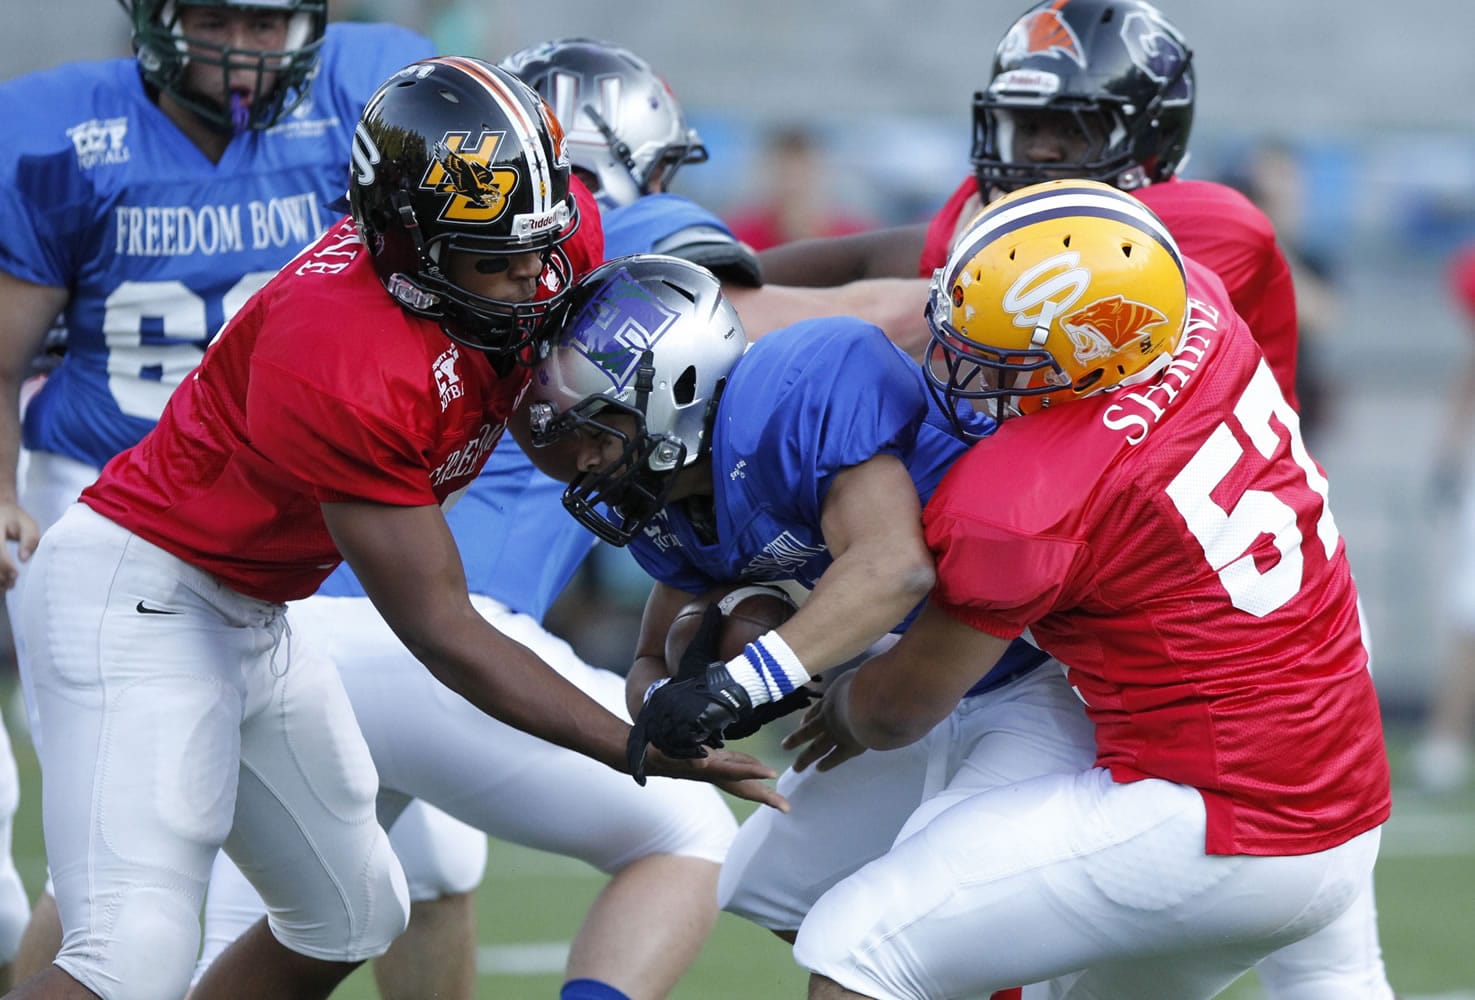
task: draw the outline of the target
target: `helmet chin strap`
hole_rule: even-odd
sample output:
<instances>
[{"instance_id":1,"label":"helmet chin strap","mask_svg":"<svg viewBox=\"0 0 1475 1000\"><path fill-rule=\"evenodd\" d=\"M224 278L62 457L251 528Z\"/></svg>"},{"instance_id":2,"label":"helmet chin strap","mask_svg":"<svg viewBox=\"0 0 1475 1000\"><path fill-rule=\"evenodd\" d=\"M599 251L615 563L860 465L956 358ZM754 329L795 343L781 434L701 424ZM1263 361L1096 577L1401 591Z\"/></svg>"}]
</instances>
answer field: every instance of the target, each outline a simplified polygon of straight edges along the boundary
<instances>
[{"instance_id":1,"label":"helmet chin strap","mask_svg":"<svg viewBox=\"0 0 1475 1000\"><path fill-rule=\"evenodd\" d=\"M1050 332L1055 317L1059 309L1059 304L1052 300L1047 300L1041 306L1040 312L1030 338L1030 345L1032 349L1042 350ZM1020 391L1025 389L1033 373L1025 370L1015 374L1012 387L1016 391L1012 399L1017 400Z\"/></svg>"}]
</instances>

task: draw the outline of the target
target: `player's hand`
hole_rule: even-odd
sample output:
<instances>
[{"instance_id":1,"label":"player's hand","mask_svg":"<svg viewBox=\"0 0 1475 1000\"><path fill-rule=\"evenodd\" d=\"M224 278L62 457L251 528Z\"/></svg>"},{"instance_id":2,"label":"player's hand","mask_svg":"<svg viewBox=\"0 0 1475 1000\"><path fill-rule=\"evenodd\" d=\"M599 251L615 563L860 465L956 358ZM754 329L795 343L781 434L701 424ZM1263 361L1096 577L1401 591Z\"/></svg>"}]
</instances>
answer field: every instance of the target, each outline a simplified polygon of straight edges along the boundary
<instances>
[{"instance_id":1,"label":"player's hand","mask_svg":"<svg viewBox=\"0 0 1475 1000\"><path fill-rule=\"evenodd\" d=\"M645 769L649 775L697 780L713 783L734 796L772 807L784 812L789 811L789 802L769 783L777 775L773 769L750 755L726 749L711 749L701 758L671 758L652 748L645 760Z\"/></svg>"},{"instance_id":2,"label":"player's hand","mask_svg":"<svg viewBox=\"0 0 1475 1000\"><path fill-rule=\"evenodd\" d=\"M21 562L29 560L34 553L40 538L40 531L34 519L16 503L0 503L0 527L4 541L16 543L15 554ZM19 566L8 545L0 545L0 590L9 590L16 584L19 574Z\"/></svg>"},{"instance_id":3,"label":"player's hand","mask_svg":"<svg viewBox=\"0 0 1475 1000\"><path fill-rule=\"evenodd\" d=\"M784 749L800 751L792 766L794 771L799 772L816 763L818 772L826 772L865 752L866 748L855 739L845 721L844 704L855 675L855 671L847 671L834 679L827 687L821 700L808 708L798 728L781 742Z\"/></svg>"},{"instance_id":4,"label":"player's hand","mask_svg":"<svg viewBox=\"0 0 1475 1000\"><path fill-rule=\"evenodd\" d=\"M732 679L723 663L709 663L701 673L679 678L653 687L635 720L627 741L627 760L630 772L638 783L644 784L645 762L648 746L652 745L668 757L683 759L698 759L706 756L706 748L722 748L724 730L753 710L746 691Z\"/></svg>"}]
</instances>

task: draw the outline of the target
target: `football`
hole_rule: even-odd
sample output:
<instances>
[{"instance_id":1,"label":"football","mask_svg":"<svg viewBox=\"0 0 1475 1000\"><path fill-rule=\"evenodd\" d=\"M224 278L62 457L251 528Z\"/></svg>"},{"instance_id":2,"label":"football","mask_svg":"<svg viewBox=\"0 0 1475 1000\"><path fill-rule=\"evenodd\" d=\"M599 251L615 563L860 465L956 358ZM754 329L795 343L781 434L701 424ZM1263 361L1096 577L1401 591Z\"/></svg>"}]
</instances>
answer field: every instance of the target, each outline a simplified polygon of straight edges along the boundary
<instances>
[{"instance_id":1,"label":"football","mask_svg":"<svg viewBox=\"0 0 1475 1000\"><path fill-rule=\"evenodd\" d=\"M674 676L678 670L681 657L695 636L707 607L715 601L721 608L724 618L718 645L718 657L725 661L740 655L747 644L786 621L798 608L781 587L758 584L734 584L712 590L683 607L672 622L665 641L665 655L668 671Z\"/></svg>"}]
</instances>

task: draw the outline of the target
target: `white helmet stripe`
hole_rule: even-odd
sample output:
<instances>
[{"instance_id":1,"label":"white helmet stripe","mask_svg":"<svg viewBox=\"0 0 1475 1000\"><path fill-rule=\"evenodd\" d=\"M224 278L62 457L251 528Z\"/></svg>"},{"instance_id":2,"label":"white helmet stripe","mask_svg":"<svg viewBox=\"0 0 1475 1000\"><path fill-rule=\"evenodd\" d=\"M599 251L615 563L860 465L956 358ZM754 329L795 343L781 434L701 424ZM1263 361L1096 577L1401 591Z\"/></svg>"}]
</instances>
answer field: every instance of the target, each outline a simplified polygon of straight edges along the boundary
<instances>
[{"instance_id":1,"label":"white helmet stripe","mask_svg":"<svg viewBox=\"0 0 1475 1000\"><path fill-rule=\"evenodd\" d=\"M957 272L985 245L1002 236L1038 222L1065 216L1105 216L1124 222L1165 247L1183 270L1181 255L1172 236L1158 218L1133 196L1093 185L1089 187L1067 183L1021 197L991 213L968 229L951 253L948 271L948 284L957 278Z\"/></svg>"},{"instance_id":2,"label":"white helmet stripe","mask_svg":"<svg viewBox=\"0 0 1475 1000\"><path fill-rule=\"evenodd\" d=\"M553 206L553 165L544 153L542 138L542 125L504 81L475 61L463 57L447 56L438 60L458 68L479 83L497 103L513 128L523 151L532 202L532 211L535 215L550 211Z\"/></svg>"}]
</instances>

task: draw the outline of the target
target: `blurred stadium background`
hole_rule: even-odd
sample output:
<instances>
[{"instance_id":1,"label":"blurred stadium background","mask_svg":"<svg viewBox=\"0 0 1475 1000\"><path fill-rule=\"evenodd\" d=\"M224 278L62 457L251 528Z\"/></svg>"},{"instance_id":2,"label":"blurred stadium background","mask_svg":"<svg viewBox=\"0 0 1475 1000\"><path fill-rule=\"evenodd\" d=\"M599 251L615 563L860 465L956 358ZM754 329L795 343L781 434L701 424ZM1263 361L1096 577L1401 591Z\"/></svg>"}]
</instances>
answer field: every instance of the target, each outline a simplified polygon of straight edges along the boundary
<instances>
[{"instance_id":1,"label":"blurred stadium background","mask_svg":"<svg viewBox=\"0 0 1475 1000\"><path fill-rule=\"evenodd\" d=\"M1335 509L1363 594L1396 769L1432 695L1446 646L1444 579L1449 566L1470 556L1449 543L1450 513L1431 502L1431 460L1454 376L1475 346L1445 287L1444 267L1453 248L1475 238L1475 61L1475 6L1468 1L1278 0L1158 0L1194 46L1199 91L1189 176L1245 183L1273 152L1288 182L1272 215L1326 295L1305 322L1307 359L1325 389L1323 411L1307 437L1331 478ZM336 0L337 16L396 20L433 34L442 49L495 59L534 41L572 35L599 37L632 48L667 76L712 151L711 163L684 171L674 188L725 214L763 201L771 190L762 141L773 129L798 126L818 141L824 168L813 195L834 212L882 225L925 220L967 171L970 96L986 79L994 44L1027 0L747 0L740 4L581 0ZM1384 940L1394 981L1405 997L1475 997L1475 795L1424 801L1401 785L1378 874ZM497 847L483 900L487 996L552 996L562 943L599 882L576 865ZM0 34L0 80L68 60L127 54L126 19L111 0L5 0L6 30ZM608 554L591 564L556 610L558 624L592 661L620 668L644 589L626 562ZM728 916L678 997L801 996L803 980L780 944ZM27 782L16 848L23 875L34 889L42 879L35 773L26 748L18 747ZM373 996L362 974L344 995ZM1234 996L1257 995L1247 983Z\"/></svg>"}]
</instances>

